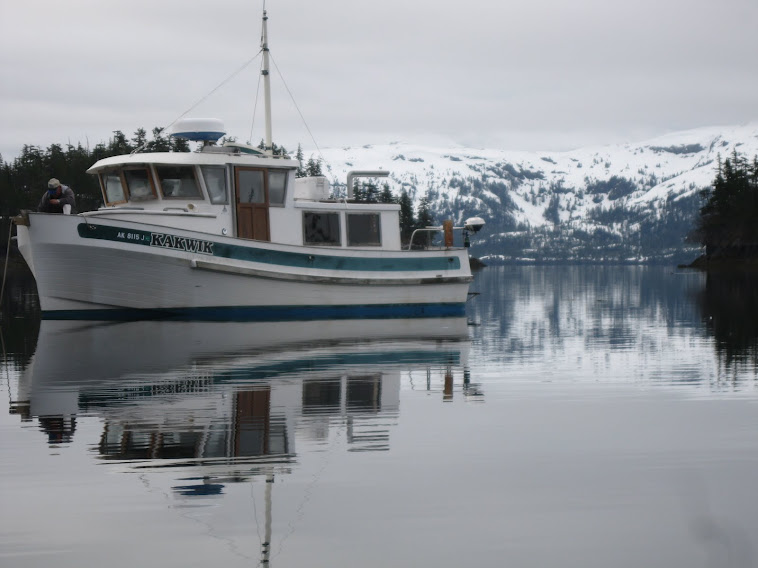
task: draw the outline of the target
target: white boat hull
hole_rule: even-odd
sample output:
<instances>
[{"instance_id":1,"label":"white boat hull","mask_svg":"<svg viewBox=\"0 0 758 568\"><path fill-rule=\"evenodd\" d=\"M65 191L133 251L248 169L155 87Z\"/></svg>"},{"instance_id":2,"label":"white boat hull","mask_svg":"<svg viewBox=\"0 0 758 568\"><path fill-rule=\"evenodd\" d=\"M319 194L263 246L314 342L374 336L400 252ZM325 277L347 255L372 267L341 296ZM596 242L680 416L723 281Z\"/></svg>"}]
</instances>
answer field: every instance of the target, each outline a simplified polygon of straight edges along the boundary
<instances>
[{"instance_id":1,"label":"white boat hull","mask_svg":"<svg viewBox=\"0 0 758 568\"><path fill-rule=\"evenodd\" d=\"M471 277L466 250L406 251L354 250L301 247L244 240L129 221L99 218L90 222L83 216L29 214L29 226L18 225L18 246L36 278L43 317L98 319L160 316L208 319L313 319L351 317L431 317L463 315Z\"/></svg>"}]
</instances>

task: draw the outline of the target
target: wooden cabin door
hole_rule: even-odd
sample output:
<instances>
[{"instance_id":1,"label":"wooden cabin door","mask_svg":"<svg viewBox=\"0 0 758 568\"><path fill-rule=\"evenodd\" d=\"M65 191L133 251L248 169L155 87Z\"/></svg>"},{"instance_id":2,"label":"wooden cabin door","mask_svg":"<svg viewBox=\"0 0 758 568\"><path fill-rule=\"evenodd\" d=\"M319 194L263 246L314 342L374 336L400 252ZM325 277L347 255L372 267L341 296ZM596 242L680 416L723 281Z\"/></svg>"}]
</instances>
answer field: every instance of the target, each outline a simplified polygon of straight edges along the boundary
<instances>
[{"instance_id":1,"label":"wooden cabin door","mask_svg":"<svg viewBox=\"0 0 758 568\"><path fill-rule=\"evenodd\" d=\"M234 448L233 457L254 456L262 456L271 454L271 397L270 386L260 389L237 392L235 396L235 418L233 427L234 435Z\"/></svg>"},{"instance_id":2,"label":"wooden cabin door","mask_svg":"<svg viewBox=\"0 0 758 568\"><path fill-rule=\"evenodd\" d=\"M237 237L265 241L270 241L268 176L266 169L246 167L235 167L235 187L237 226Z\"/></svg>"}]
</instances>

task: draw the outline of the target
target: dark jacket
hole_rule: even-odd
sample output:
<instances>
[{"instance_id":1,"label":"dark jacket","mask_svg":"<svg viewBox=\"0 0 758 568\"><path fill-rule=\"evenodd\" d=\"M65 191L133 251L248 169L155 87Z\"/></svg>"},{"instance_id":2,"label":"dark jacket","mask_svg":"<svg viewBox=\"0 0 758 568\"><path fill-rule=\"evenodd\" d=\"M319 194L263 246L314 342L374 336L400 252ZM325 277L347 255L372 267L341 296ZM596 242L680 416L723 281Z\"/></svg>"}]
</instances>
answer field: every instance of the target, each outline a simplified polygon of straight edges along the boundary
<instances>
[{"instance_id":1,"label":"dark jacket","mask_svg":"<svg viewBox=\"0 0 758 568\"><path fill-rule=\"evenodd\" d=\"M75 213L75 197L72 189L66 185L60 184L61 196L52 198L60 200L58 204L51 204L50 201L51 198L48 191L44 193L38 207L38 212L55 213L63 213L63 205L67 204L71 205L71 213Z\"/></svg>"}]
</instances>

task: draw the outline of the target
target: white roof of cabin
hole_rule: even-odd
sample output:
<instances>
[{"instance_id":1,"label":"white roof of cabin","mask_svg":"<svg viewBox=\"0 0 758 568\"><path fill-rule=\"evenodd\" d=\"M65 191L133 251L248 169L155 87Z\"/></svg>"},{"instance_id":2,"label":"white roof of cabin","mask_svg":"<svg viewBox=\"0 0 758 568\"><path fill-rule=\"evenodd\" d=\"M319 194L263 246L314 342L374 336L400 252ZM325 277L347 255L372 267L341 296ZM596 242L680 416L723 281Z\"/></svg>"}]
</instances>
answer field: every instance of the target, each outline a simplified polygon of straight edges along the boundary
<instances>
[{"instance_id":1,"label":"white roof of cabin","mask_svg":"<svg viewBox=\"0 0 758 568\"><path fill-rule=\"evenodd\" d=\"M260 157L252 154L217 152L164 152L160 153L146 153L115 156L99 160L86 171L93 174L105 169L127 165L143 165L147 164L164 165L224 165L229 164L256 167L295 168L299 166L298 160L264 157Z\"/></svg>"}]
</instances>

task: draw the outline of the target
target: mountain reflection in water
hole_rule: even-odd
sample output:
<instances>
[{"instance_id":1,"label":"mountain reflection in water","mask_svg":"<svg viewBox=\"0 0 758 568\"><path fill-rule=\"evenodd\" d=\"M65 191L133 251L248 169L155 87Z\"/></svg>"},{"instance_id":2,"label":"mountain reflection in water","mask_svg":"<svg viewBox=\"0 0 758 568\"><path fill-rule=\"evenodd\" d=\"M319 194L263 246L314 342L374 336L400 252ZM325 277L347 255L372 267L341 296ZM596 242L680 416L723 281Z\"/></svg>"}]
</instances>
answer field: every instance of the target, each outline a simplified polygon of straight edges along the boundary
<instances>
[{"instance_id":1,"label":"mountain reflection in water","mask_svg":"<svg viewBox=\"0 0 758 568\"><path fill-rule=\"evenodd\" d=\"M547 266L494 268L478 282L485 301L475 302L470 309L471 318L482 324L473 331L479 378L483 378L482 362L488 367L507 366L513 370L524 368L530 377L557 379L559 371L564 380L594 380L600 375L604 382L644 381L668 385L700 385L714 390L754 388L758 354L758 273L708 273L655 266L601 266Z\"/></svg>"}]
</instances>

